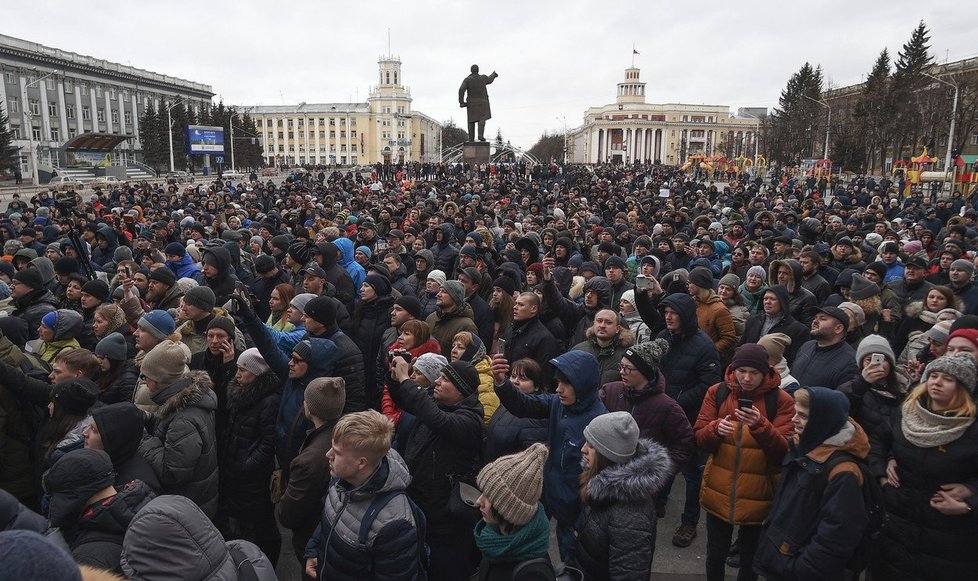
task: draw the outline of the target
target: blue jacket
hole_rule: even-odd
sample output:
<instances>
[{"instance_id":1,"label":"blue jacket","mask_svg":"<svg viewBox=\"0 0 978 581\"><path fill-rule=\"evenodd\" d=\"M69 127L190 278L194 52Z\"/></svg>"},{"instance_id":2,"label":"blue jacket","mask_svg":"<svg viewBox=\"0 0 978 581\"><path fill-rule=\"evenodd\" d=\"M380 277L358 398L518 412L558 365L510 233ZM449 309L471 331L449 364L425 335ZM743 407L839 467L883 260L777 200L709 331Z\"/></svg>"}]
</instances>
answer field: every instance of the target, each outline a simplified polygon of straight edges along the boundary
<instances>
[{"instance_id":1,"label":"blue jacket","mask_svg":"<svg viewBox=\"0 0 978 581\"><path fill-rule=\"evenodd\" d=\"M293 348L300 341L308 334L303 324L300 322L292 331L279 331L265 324L265 328L276 343L279 348L286 356L290 356Z\"/></svg>"},{"instance_id":2,"label":"blue jacket","mask_svg":"<svg viewBox=\"0 0 978 581\"><path fill-rule=\"evenodd\" d=\"M573 526L581 510L578 478L581 473L581 448L584 442L583 431L592 419L608 412L598 396L600 377L598 361L592 354L581 351L569 351L550 361L553 366L571 381L577 398L576 402L568 406L562 405L557 393L523 394L508 380L495 388L501 403L509 412L518 417L549 419L547 441L550 451L545 468L544 498L549 512L563 525Z\"/></svg>"},{"instance_id":3,"label":"blue jacket","mask_svg":"<svg viewBox=\"0 0 978 581\"><path fill-rule=\"evenodd\" d=\"M105 239L108 243L107 248L103 251L97 243L91 253L91 261L101 267L107 262L113 261L115 251L118 247L118 240L115 231L110 226L103 226L97 230L96 236Z\"/></svg>"},{"instance_id":4,"label":"blue jacket","mask_svg":"<svg viewBox=\"0 0 978 581\"><path fill-rule=\"evenodd\" d=\"M363 267L354 260L354 247L352 242L348 238L341 237L333 242L340 251L339 264L348 271L353 281L353 289L358 297L360 288L365 279L366 273Z\"/></svg>"},{"instance_id":5,"label":"blue jacket","mask_svg":"<svg viewBox=\"0 0 978 581\"><path fill-rule=\"evenodd\" d=\"M190 255L186 253L178 262L165 261L165 266L175 274L177 279L184 278L190 278L194 280L199 284L203 283L204 279L201 268L194 263Z\"/></svg>"},{"instance_id":6,"label":"blue jacket","mask_svg":"<svg viewBox=\"0 0 978 581\"><path fill-rule=\"evenodd\" d=\"M882 263L886 268L884 279L885 284L898 279L902 280L904 276L905 266L898 261L896 261L892 264L887 266L885 262Z\"/></svg>"}]
</instances>

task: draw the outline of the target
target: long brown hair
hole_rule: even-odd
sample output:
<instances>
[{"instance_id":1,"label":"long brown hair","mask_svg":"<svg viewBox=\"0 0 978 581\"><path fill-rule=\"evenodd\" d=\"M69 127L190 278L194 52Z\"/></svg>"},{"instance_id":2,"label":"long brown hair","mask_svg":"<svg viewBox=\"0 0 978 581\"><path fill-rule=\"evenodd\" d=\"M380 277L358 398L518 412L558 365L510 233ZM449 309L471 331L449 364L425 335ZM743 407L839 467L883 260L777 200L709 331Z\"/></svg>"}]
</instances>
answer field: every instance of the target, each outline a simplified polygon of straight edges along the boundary
<instances>
[{"instance_id":1,"label":"long brown hair","mask_svg":"<svg viewBox=\"0 0 978 581\"><path fill-rule=\"evenodd\" d=\"M510 293L502 292L498 301L493 297L489 303L493 314L496 325L495 339L501 338L511 326L513 321L513 313L515 300Z\"/></svg>"},{"instance_id":2,"label":"long brown hair","mask_svg":"<svg viewBox=\"0 0 978 581\"><path fill-rule=\"evenodd\" d=\"M596 452L596 461L580 474L579 479L579 492L583 504L589 505L589 498L587 486L591 479L598 475L601 471L615 464L600 453L600 452Z\"/></svg>"},{"instance_id":3,"label":"long brown hair","mask_svg":"<svg viewBox=\"0 0 978 581\"><path fill-rule=\"evenodd\" d=\"M280 283L274 287L273 291L278 292L281 302L286 306L281 312L278 321L275 321L275 324L283 327L289 323L288 311L288 307L296 294L294 287L290 284L286 283Z\"/></svg>"}]
</instances>

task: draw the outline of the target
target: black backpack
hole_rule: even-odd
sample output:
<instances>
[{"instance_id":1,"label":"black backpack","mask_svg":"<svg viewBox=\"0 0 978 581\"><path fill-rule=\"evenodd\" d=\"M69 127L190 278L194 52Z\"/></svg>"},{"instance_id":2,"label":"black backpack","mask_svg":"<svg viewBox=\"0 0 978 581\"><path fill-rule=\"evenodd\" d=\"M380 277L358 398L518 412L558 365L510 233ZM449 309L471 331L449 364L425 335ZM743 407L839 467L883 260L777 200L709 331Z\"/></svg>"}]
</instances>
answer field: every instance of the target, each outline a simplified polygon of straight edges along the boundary
<instances>
[{"instance_id":1,"label":"black backpack","mask_svg":"<svg viewBox=\"0 0 978 581\"><path fill-rule=\"evenodd\" d=\"M833 471L840 463L851 462L858 466L862 480L861 489L868 522L863 534L845 568L857 575L863 571L876 556L882 544L888 519L882 488L877 479L871 473L865 461L845 451L836 451L824 462L824 472L827 481Z\"/></svg>"},{"instance_id":2,"label":"black backpack","mask_svg":"<svg viewBox=\"0 0 978 581\"><path fill-rule=\"evenodd\" d=\"M777 400L781 389L780 387L770 390L764 394L765 410L769 422L773 422L777 415ZM730 393L729 387L725 382L721 382L715 394L715 404L718 411L722 403L726 400Z\"/></svg>"},{"instance_id":3,"label":"black backpack","mask_svg":"<svg viewBox=\"0 0 978 581\"><path fill-rule=\"evenodd\" d=\"M428 570L430 566L430 549L425 541L427 519L423 512L403 490L395 490L376 496L369 506L362 519L358 535L358 543L362 546L366 545L369 532L372 524L383 508L396 496L403 495L410 506L415 523L417 535L419 569L415 578L419 581L426 581L428 577ZM373 565L372 557L368 563L368 569L365 573L365 578L370 578L373 574Z\"/></svg>"}]
</instances>

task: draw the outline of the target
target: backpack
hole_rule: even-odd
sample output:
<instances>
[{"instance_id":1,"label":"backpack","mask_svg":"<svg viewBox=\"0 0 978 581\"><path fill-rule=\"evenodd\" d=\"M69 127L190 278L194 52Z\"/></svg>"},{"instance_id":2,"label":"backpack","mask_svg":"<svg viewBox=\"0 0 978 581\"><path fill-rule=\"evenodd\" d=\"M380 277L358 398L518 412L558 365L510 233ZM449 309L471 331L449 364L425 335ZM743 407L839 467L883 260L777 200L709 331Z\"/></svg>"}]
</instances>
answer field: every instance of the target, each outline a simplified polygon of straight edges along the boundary
<instances>
[{"instance_id":1,"label":"backpack","mask_svg":"<svg viewBox=\"0 0 978 581\"><path fill-rule=\"evenodd\" d=\"M404 490L393 490L375 497L364 514L361 523L358 535L358 543L362 546L366 546L368 534L374 521L384 507L395 497L403 495L408 503L415 521L415 528L417 533L418 555L419 567L415 579L422 581L427 581L428 577L427 573L430 565L430 549L425 541L427 520L423 512L406 493ZM368 563L365 578L369 578L373 571L373 559L371 554L368 558Z\"/></svg>"},{"instance_id":2,"label":"backpack","mask_svg":"<svg viewBox=\"0 0 978 581\"><path fill-rule=\"evenodd\" d=\"M772 424L777 415L777 401L779 393L782 390L778 387L769 391L764 394L765 410L768 419ZM724 400L726 400L730 393L730 389L725 382L721 382L715 394L715 399L717 411Z\"/></svg>"},{"instance_id":3,"label":"backpack","mask_svg":"<svg viewBox=\"0 0 978 581\"><path fill-rule=\"evenodd\" d=\"M861 489L868 522L863 534L846 566L847 570L857 574L861 573L876 556L883 542L883 538L888 519L882 488L877 479L871 473L865 461L847 452L837 450L826 461L824 465L827 480L838 465L848 461L858 465L862 479Z\"/></svg>"}]
</instances>

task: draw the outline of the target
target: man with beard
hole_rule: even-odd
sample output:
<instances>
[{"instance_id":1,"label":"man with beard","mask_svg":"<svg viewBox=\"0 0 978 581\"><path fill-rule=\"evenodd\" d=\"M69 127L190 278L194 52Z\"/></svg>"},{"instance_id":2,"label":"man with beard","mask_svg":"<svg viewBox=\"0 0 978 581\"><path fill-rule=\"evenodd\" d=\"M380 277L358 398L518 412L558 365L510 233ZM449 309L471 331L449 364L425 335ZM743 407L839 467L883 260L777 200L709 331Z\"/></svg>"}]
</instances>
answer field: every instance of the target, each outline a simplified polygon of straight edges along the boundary
<instances>
[{"instance_id":1,"label":"man with beard","mask_svg":"<svg viewBox=\"0 0 978 581\"><path fill-rule=\"evenodd\" d=\"M179 307L183 296L182 292L176 284L176 277L172 270L165 267L160 267L152 270L148 278L148 285L146 297L146 302L150 305L151 309L166 310Z\"/></svg>"}]
</instances>

